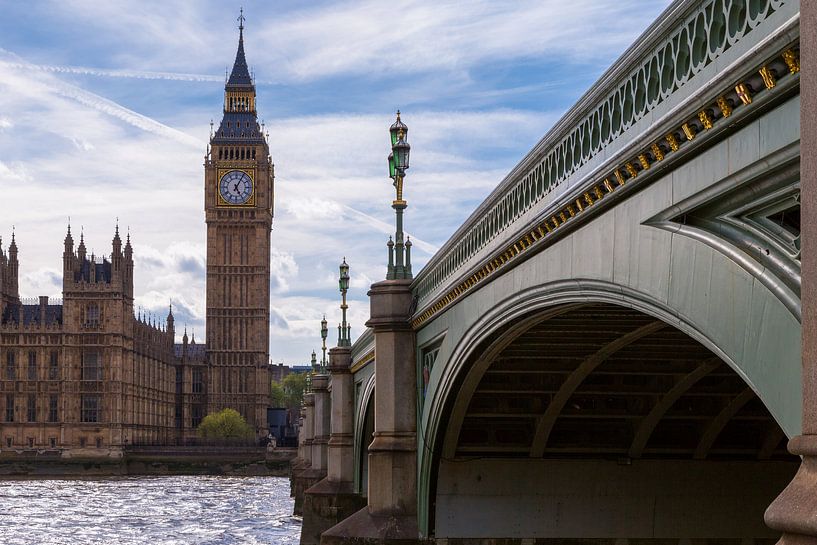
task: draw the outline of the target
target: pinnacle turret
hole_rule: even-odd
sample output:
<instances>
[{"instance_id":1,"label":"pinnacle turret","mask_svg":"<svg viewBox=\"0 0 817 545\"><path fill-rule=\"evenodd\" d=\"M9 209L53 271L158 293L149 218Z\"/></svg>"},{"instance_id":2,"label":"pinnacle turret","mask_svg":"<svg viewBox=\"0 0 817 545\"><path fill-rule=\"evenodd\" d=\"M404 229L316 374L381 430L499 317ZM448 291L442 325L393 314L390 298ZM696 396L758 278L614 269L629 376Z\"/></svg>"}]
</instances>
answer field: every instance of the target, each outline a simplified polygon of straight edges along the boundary
<instances>
[{"instance_id":1,"label":"pinnacle turret","mask_svg":"<svg viewBox=\"0 0 817 545\"><path fill-rule=\"evenodd\" d=\"M9 246L9 258L12 262L17 260L18 248L16 244L15 232L13 228L12 233L12 237L11 242Z\"/></svg>"}]
</instances>

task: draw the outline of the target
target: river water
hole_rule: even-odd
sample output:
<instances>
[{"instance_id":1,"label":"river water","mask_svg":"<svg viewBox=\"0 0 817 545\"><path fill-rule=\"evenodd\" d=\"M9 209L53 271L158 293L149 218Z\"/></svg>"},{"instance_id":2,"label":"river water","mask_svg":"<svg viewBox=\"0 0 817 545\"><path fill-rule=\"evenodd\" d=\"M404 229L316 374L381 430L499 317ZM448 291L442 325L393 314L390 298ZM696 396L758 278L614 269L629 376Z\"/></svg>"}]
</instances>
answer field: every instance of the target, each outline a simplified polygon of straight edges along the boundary
<instances>
[{"instance_id":1,"label":"river water","mask_svg":"<svg viewBox=\"0 0 817 545\"><path fill-rule=\"evenodd\" d=\"M124 545L139 544L162 545L207 545L236 544L293 545L299 542L301 523L291 517L293 502L289 495L289 479L277 477L172 476L168 477L124 477L97 479L21 480L0 480L0 545L42 544L67 545Z\"/></svg>"}]
</instances>

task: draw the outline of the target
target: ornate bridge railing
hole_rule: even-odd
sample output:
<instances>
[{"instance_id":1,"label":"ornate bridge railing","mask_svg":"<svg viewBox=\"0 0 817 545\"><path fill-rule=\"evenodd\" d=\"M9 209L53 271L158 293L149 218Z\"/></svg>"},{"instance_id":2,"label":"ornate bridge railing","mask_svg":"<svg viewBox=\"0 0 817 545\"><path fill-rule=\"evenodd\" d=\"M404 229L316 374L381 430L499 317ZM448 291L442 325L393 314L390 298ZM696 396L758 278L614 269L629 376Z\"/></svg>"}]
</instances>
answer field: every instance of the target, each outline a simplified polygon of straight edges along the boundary
<instances>
[{"instance_id":1,"label":"ornate bridge railing","mask_svg":"<svg viewBox=\"0 0 817 545\"><path fill-rule=\"evenodd\" d=\"M763 93L774 88L781 79L778 90L799 84L799 53L797 47L799 27L799 2L790 0L676 0L520 162L434 256L418 275L412 287L418 302L413 324L417 327L528 248L553 235L585 211L667 157L680 156L696 137L735 112L734 122L752 101L763 102Z\"/></svg>"}]
</instances>

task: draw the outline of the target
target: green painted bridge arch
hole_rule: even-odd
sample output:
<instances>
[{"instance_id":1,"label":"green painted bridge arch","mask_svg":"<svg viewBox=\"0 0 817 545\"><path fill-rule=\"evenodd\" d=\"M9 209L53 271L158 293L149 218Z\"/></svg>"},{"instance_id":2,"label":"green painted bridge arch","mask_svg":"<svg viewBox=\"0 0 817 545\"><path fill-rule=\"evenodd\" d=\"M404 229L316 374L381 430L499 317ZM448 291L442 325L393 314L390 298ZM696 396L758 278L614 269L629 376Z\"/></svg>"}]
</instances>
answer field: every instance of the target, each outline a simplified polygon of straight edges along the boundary
<instances>
[{"instance_id":1,"label":"green painted bridge arch","mask_svg":"<svg viewBox=\"0 0 817 545\"><path fill-rule=\"evenodd\" d=\"M763 524L763 511L794 476L798 460L786 452L786 440L802 433L800 197L800 4L789 0L677 0L528 154L420 272L411 285L413 353L398 364L411 367L416 379L416 516L418 537L456 540L525 539L767 539L778 535ZM366 451L377 433L377 328L353 344L355 491L365 496L371 479Z\"/></svg>"}]
</instances>

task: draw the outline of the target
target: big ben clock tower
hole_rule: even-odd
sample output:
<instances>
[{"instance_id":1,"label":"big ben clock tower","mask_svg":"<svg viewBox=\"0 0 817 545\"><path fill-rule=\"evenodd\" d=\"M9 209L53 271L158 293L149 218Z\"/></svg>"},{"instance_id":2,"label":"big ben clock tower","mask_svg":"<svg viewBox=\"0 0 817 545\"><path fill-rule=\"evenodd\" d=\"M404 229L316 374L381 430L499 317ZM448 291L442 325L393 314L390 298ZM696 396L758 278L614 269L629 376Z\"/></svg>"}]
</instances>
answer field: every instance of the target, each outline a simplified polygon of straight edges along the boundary
<instances>
[{"instance_id":1,"label":"big ben clock tower","mask_svg":"<svg viewBox=\"0 0 817 545\"><path fill-rule=\"evenodd\" d=\"M205 163L205 210L207 229L206 322L208 372L207 391L207 414L229 407L239 411L258 434L267 435L266 409L269 403L269 326L270 238L273 215L274 189L274 173L268 144L257 119L255 86L246 62L243 42L244 16L239 17L239 44L233 68L225 87L223 117L211 140Z\"/></svg>"}]
</instances>

